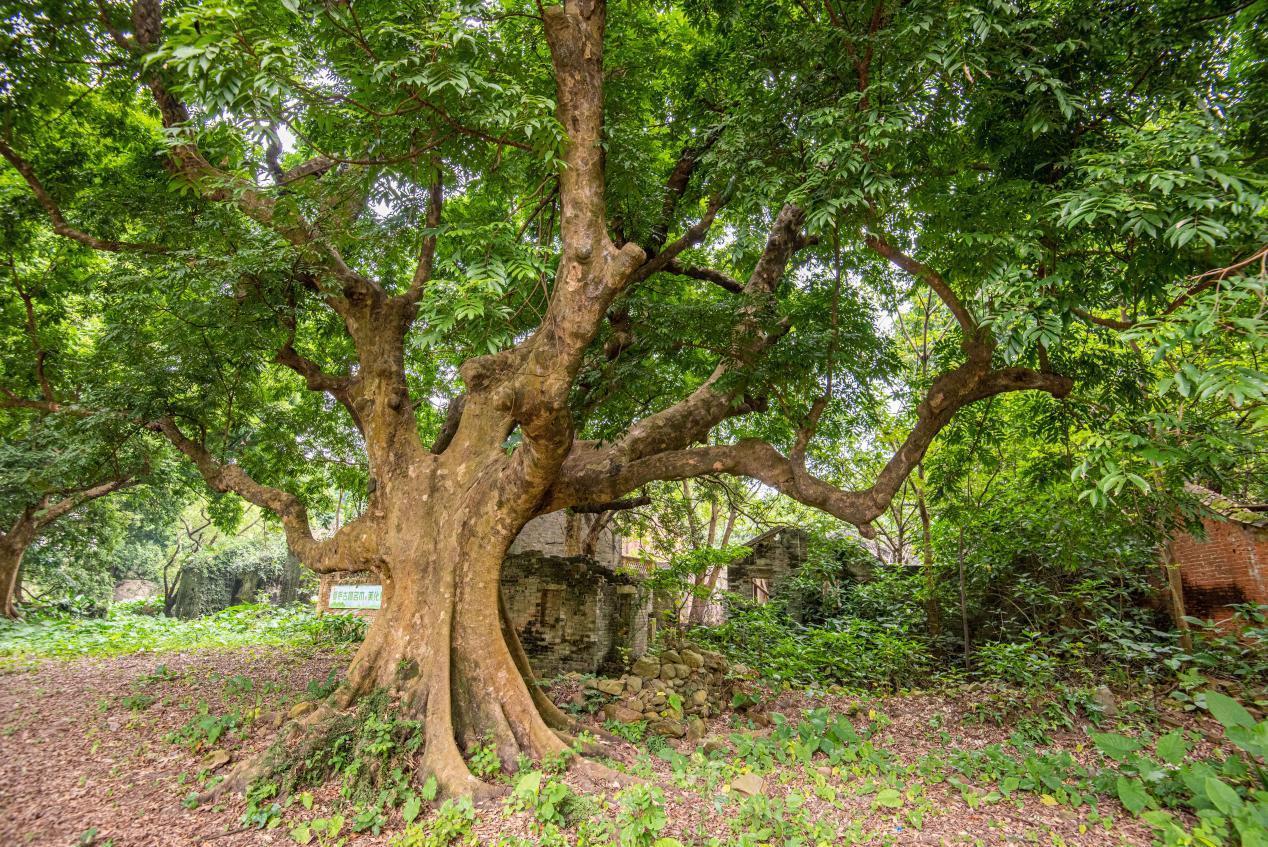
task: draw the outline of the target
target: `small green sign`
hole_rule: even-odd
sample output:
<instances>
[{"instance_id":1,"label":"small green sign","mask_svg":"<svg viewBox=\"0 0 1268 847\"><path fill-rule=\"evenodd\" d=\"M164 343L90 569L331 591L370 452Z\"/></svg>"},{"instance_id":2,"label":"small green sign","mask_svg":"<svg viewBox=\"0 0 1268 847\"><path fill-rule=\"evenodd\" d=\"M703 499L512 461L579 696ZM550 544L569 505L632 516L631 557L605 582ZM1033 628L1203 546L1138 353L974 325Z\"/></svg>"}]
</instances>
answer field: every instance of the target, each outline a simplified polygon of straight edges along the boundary
<instances>
[{"instance_id":1,"label":"small green sign","mask_svg":"<svg viewBox=\"0 0 1268 847\"><path fill-rule=\"evenodd\" d=\"M380 609L382 598L382 586L377 584L371 585L356 585L349 584L332 586L329 599L329 609Z\"/></svg>"}]
</instances>

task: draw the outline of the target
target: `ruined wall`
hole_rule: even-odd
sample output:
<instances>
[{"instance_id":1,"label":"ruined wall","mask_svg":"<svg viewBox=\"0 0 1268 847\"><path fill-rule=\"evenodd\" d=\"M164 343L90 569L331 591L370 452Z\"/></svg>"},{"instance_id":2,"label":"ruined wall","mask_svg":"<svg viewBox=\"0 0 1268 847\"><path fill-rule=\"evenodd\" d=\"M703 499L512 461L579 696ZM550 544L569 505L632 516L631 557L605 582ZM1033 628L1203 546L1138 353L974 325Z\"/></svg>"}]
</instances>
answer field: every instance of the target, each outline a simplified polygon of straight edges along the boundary
<instances>
[{"instance_id":1,"label":"ruined wall","mask_svg":"<svg viewBox=\"0 0 1268 847\"><path fill-rule=\"evenodd\" d=\"M635 579L604 568L585 558L549 556L534 552L510 555L504 564L501 579L502 594L510 617L538 676L549 677L568 672L591 673L620 666L627 658L640 656L646 649L648 604Z\"/></svg>"},{"instance_id":2,"label":"ruined wall","mask_svg":"<svg viewBox=\"0 0 1268 847\"><path fill-rule=\"evenodd\" d=\"M1171 540L1172 552L1180 569L1186 614L1219 622L1233 617L1227 605L1245 603L1268 604L1268 528L1254 526L1234 520L1220 520L1209 518L1203 520L1206 538L1202 540L1190 534L1178 535Z\"/></svg>"},{"instance_id":3,"label":"ruined wall","mask_svg":"<svg viewBox=\"0 0 1268 847\"><path fill-rule=\"evenodd\" d=\"M509 549L509 555L532 552L561 557L575 557L583 554L582 545L598 515L570 514L565 511L558 511L534 518L525 525ZM615 569L621 564L621 539L607 527L600 531L592 557L597 563L608 569Z\"/></svg>"},{"instance_id":4,"label":"ruined wall","mask_svg":"<svg viewBox=\"0 0 1268 847\"><path fill-rule=\"evenodd\" d=\"M776 591L781 581L805 561L808 537L803 530L793 527L777 527L743 544L754 550L751 554L733 563L728 567L726 576L729 590L751 600L764 598L760 596L763 585L768 596Z\"/></svg>"}]
</instances>

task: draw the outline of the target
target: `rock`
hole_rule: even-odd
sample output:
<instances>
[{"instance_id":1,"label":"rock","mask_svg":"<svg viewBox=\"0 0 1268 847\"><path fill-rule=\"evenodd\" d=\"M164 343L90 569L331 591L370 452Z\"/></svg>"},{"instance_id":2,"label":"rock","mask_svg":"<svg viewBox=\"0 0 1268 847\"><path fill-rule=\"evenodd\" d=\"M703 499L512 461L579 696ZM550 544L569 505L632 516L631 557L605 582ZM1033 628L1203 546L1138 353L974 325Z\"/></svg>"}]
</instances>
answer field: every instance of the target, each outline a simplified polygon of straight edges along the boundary
<instances>
[{"instance_id":1,"label":"rock","mask_svg":"<svg viewBox=\"0 0 1268 847\"><path fill-rule=\"evenodd\" d=\"M214 771L232 761L229 753L223 750L216 750L209 753L200 761L200 770Z\"/></svg>"},{"instance_id":2,"label":"rock","mask_svg":"<svg viewBox=\"0 0 1268 847\"><path fill-rule=\"evenodd\" d=\"M730 783L731 790L736 792L745 796L753 796L764 793L764 781L759 775L749 773L741 775Z\"/></svg>"},{"instance_id":3,"label":"rock","mask_svg":"<svg viewBox=\"0 0 1268 847\"><path fill-rule=\"evenodd\" d=\"M681 721L668 719L654 721L649 727L649 731L655 734L666 737L681 738L687 734L687 725Z\"/></svg>"},{"instance_id":4,"label":"rock","mask_svg":"<svg viewBox=\"0 0 1268 847\"><path fill-rule=\"evenodd\" d=\"M603 713L606 719L624 723L633 723L643 720L642 712L631 709L619 704L611 703L604 706Z\"/></svg>"},{"instance_id":5,"label":"rock","mask_svg":"<svg viewBox=\"0 0 1268 847\"><path fill-rule=\"evenodd\" d=\"M691 695L691 701L694 706L703 706L707 704L708 700L708 692L704 689L698 689Z\"/></svg>"},{"instance_id":6,"label":"rock","mask_svg":"<svg viewBox=\"0 0 1268 847\"><path fill-rule=\"evenodd\" d=\"M662 652L661 657L662 664L680 664L682 661L680 654L676 651L672 650L666 650Z\"/></svg>"},{"instance_id":7,"label":"rock","mask_svg":"<svg viewBox=\"0 0 1268 847\"><path fill-rule=\"evenodd\" d=\"M681 663L678 663L673 666L675 670L675 678L680 679L687 679L691 674L691 668L686 665Z\"/></svg>"},{"instance_id":8,"label":"rock","mask_svg":"<svg viewBox=\"0 0 1268 847\"><path fill-rule=\"evenodd\" d=\"M666 697L663 692L658 692L647 701L647 705L652 709L658 709L664 707L668 702Z\"/></svg>"},{"instance_id":9,"label":"rock","mask_svg":"<svg viewBox=\"0 0 1268 847\"><path fill-rule=\"evenodd\" d=\"M640 713L644 711L646 707L642 698L632 697L622 701L620 705L627 709Z\"/></svg>"},{"instance_id":10,"label":"rock","mask_svg":"<svg viewBox=\"0 0 1268 847\"><path fill-rule=\"evenodd\" d=\"M654 658L646 656L640 658L636 661L631 669L632 674L645 679L655 678L659 674L660 668L660 662Z\"/></svg>"},{"instance_id":11,"label":"rock","mask_svg":"<svg viewBox=\"0 0 1268 847\"><path fill-rule=\"evenodd\" d=\"M581 707L585 707L587 704L587 698L584 690L579 690L574 692L569 699L569 703L574 706Z\"/></svg>"},{"instance_id":12,"label":"rock","mask_svg":"<svg viewBox=\"0 0 1268 847\"><path fill-rule=\"evenodd\" d=\"M748 717L754 726L760 728L765 728L773 725L772 719L765 712L752 712Z\"/></svg>"},{"instance_id":13,"label":"rock","mask_svg":"<svg viewBox=\"0 0 1268 847\"><path fill-rule=\"evenodd\" d=\"M639 676L632 675L624 677L624 685L627 692L634 693L640 693L643 687L643 679Z\"/></svg>"},{"instance_id":14,"label":"rock","mask_svg":"<svg viewBox=\"0 0 1268 847\"><path fill-rule=\"evenodd\" d=\"M620 695L624 690L624 685L620 680L612 679L600 679L595 682L594 688L605 694L612 696Z\"/></svg>"},{"instance_id":15,"label":"rock","mask_svg":"<svg viewBox=\"0 0 1268 847\"><path fill-rule=\"evenodd\" d=\"M686 740L690 742L696 742L703 738L707 731L707 727L704 721L697 717L687 723Z\"/></svg>"},{"instance_id":16,"label":"rock","mask_svg":"<svg viewBox=\"0 0 1268 847\"><path fill-rule=\"evenodd\" d=\"M700 654L688 649L683 649L680 654L682 663L693 669L698 669L704 667L704 658Z\"/></svg>"},{"instance_id":17,"label":"rock","mask_svg":"<svg viewBox=\"0 0 1268 847\"><path fill-rule=\"evenodd\" d=\"M1101 685L1096 688L1091 697L1092 702L1105 717L1115 717L1118 713L1118 709L1116 699L1112 691L1106 685Z\"/></svg>"},{"instance_id":18,"label":"rock","mask_svg":"<svg viewBox=\"0 0 1268 847\"><path fill-rule=\"evenodd\" d=\"M660 669L660 679L667 681L672 680L676 675L676 665L672 664L663 664Z\"/></svg>"},{"instance_id":19,"label":"rock","mask_svg":"<svg viewBox=\"0 0 1268 847\"><path fill-rule=\"evenodd\" d=\"M828 766L820 766L816 768L817 773L825 777L831 777L833 774L832 768Z\"/></svg>"},{"instance_id":20,"label":"rock","mask_svg":"<svg viewBox=\"0 0 1268 847\"><path fill-rule=\"evenodd\" d=\"M708 756L718 753L728 752L730 749L728 744L720 738L712 737L704 741L702 748L705 755Z\"/></svg>"},{"instance_id":21,"label":"rock","mask_svg":"<svg viewBox=\"0 0 1268 847\"><path fill-rule=\"evenodd\" d=\"M301 718L315 710L316 704L311 701L302 701L294 704L289 710L287 714L288 719L295 720Z\"/></svg>"},{"instance_id":22,"label":"rock","mask_svg":"<svg viewBox=\"0 0 1268 847\"><path fill-rule=\"evenodd\" d=\"M658 719L659 715L656 711L648 710L643 713L643 717L648 720L653 721Z\"/></svg>"},{"instance_id":23,"label":"rock","mask_svg":"<svg viewBox=\"0 0 1268 847\"><path fill-rule=\"evenodd\" d=\"M267 713L261 718L274 729L280 728L286 719L286 714L280 710L275 710Z\"/></svg>"}]
</instances>

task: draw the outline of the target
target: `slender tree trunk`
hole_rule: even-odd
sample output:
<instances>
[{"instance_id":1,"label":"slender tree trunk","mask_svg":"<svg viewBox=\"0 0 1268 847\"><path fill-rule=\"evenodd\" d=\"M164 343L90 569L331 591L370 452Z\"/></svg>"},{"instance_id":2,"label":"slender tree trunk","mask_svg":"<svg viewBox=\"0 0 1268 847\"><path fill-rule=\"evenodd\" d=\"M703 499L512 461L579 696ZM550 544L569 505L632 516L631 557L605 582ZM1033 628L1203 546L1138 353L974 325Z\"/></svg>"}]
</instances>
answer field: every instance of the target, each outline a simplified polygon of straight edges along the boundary
<instances>
[{"instance_id":1,"label":"slender tree trunk","mask_svg":"<svg viewBox=\"0 0 1268 847\"><path fill-rule=\"evenodd\" d=\"M1183 584L1179 566L1175 558L1169 537L1162 545L1160 558L1167 586L1168 608L1174 623L1180 635L1180 644L1185 651L1192 651L1193 645L1189 624L1186 618L1187 614L1184 597Z\"/></svg>"},{"instance_id":2,"label":"slender tree trunk","mask_svg":"<svg viewBox=\"0 0 1268 847\"><path fill-rule=\"evenodd\" d=\"M963 660L966 671L970 666L971 662L970 658L971 654L970 628L967 613L967 601L965 567L965 558L966 554L964 536L964 527L959 529L958 550L959 602L962 628L963 650Z\"/></svg>"},{"instance_id":3,"label":"slender tree trunk","mask_svg":"<svg viewBox=\"0 0 1268 847\"><path fill-rule=\"evenodd\" d=\"M936 639L940 637L942 628L941 611L937 596L937 582L934 567L934 559L931 530L931 521L925 491L925 481L922 462L916 465L916 489L918 510L922 532L922 569L924 573L926 597L925 606L930 637Z\"/></svg>"}]
</instances>

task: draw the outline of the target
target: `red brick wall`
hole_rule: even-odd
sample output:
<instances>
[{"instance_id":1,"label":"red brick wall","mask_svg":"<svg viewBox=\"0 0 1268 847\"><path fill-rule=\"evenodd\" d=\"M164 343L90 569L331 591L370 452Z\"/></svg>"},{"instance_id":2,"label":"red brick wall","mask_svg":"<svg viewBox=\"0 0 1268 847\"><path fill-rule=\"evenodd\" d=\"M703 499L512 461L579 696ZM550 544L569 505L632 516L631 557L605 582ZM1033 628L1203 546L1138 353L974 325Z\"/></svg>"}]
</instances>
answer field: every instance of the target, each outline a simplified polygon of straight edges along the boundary
<instances>
[{"instance_id":1,"label":"red brick wall","mask_svg":"<svg viewBox=\"0 0 1268 847\"><path fill-rule=\"evenodd\" d=\"M1190 616L1220 621L1230 618L1233 614L1226 606L1236 603L1253 603L1268 604L1268 531L1233 521L1204 519L1205 541L1185 533L1172 539L1172 552L1180 568L1186 611Z\"/></svg>"}]
</instances>

